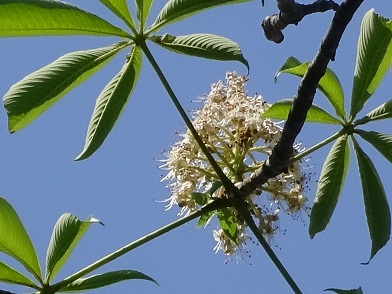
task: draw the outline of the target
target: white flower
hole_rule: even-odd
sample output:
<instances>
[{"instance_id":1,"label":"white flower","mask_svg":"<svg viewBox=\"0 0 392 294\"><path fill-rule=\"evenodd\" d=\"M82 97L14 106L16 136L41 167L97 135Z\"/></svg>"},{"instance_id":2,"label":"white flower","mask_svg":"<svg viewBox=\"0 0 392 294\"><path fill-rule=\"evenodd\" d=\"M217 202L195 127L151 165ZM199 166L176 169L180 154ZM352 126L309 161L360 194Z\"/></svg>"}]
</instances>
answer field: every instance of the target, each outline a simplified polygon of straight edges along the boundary
<instances>
[{"instance_id":1,"label":"white flower","mask_svg":"<svg viewBox=\"0 0 392 294\"><path fill-rule=\"evenodd\" d=\"M246 94L245 88L247 77L239 76L233 71L226 74L226 84L221 81L211 85L211 91L207 96L201 99L203 104L201 108L192 112L193 125L212 155L228 178L235 184L241 182L262 166L281 136L281 126L269 119L261 118L261 114L270 107L261 96L251 97ZM219 186L219 179L193 137L189 131L180 135L181 140L175 143L168 153L167 158L161 168L167 169L169 173L161 180L170 182L167 186L170 190L171 194L166 207L170 208L176 205L180 207L180 215L197 210L213 199L224 195L223 187L216 188L211 192L212 187ZM256 191L246 199L249 209L257 224L261 233L269 239L277 232L280 208L287 213L294 214L305 208L307 199L303 194L308 178L301 170L300 162L295 162L289 167L287 172L269 180L260 190ZM224 214L216 213L220 223L225 224L225 230L229 224L236 235L230 234L221 227L212 232L217 244L213 250L221 250L226 254L231 255L243 246L247 238L246 225L238 219L235 210L227 207ZM297 153L300 147L298 143L294 147Z\"/></svg>"}]
</instances>

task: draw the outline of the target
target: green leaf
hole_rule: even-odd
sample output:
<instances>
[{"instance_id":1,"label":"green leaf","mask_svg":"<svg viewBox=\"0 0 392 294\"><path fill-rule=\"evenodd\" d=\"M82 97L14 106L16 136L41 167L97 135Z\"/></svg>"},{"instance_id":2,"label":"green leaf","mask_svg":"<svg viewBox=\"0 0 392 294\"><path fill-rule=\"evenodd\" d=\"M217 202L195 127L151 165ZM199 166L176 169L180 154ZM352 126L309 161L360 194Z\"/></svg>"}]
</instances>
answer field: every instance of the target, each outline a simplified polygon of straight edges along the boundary
<instances>
[{"instance_id":1,"label":"green leaf","mask_svg":"<svg viewBox=\"0 0 392 294\"><path fill-rule=\"evenodd\" d=\"M115 26L95 15L70 4L58 1L34 0L2 0L0 3L0 37L56 35L101 35L118 36L128 38L130 35L122 29Z\"/></svg>"},{"instance_id":2,"label":"green leaf","mask_svg":"<svg viewBox=\"0 0 392 294\"><path fill-rule=\"evenodd\" d=\"M88 127L86 141L82 151L75 160L80 160L85 159L92 155L101 145L113 127L121 113L127 101L137 82L141 68L142 56L140 48L136 46L134 46L131 53L122 69L105 87L97 99L95 107Z\"/></svg>"},{"instance_id":3,"label":"green leaf","mask_svg":"<svg viewBox=\"0 0 392 294\"><path fill-rule=\"evenodd\" d=\"M261 116L263 118L269 118L286 120L292 105L292 99L284 99L279 101L278 101L271 105ZM334 117L320 107L313 104L309 110L307 114L306 121L308 122L312 122L330 124L341 124L340 120Z\"/></svg>"},{"instance_id":4,"label":"green leaf","mask_svg":"<svg viewBox=\"0 0 392 294\"><path fill-rule=\"evenodd\" d=\"M315 199L311 212L309 230L310 237L312 238L319 232L325 229L332 215L337 203L344 182L348 167L349 159L349 149L347 135L340 136L333 145L323 165L318 183Z\"/></svg>"},{"instance_id":5,"label":"green leaf","mask_svg":"<svg viewBox=\"0 0 392 294\"><path fill-rule=\"evenodd\" d=\"M213 216L214 215L214 211L211 211L206 213L201 216L200 217L196 227L199 228L206 225Z\"/></svg>"},{"instance_id":6,"label":"green leaf","mask_svg":"<svg viewBox=\"0 0 392 294\"><path fill-rule=\"evenodd\" d=\"M0 281L5 283L22 285L35 288L39 286L34 284L31 280L12 268L2 262L0 262Z\"/></svg>"},{"instance_id":7,"label":"green leaf","mask_svg":"<svg viewBox=\"0 0 392 294\"><path fill-rule=\"evenodd\" d=\"M11 256L17 260L31 273L40 281L42 281L41 276L41 270L35 250L31 241L23 225L16 212L13 208L5 199L0 197L0 251L5 253Z\"/></svg>"},{"instance_id":8,"label":"green leaf","mask_svg":"<svg viewBox=\"0 0 392 294\"><path fill-rule=\"evenodd\" d=\"M363 151L354 138L354 147L356 152L363 192L368 226L372 243L371 254L369 260L370 261L381 248L384 247L390 238L391 228L391 216L388 203L384 189L379 176L371 160Z\"/></svg>"},{"instance_id":9,"label":"green leaf","mask_svg":"<svg viewBox=\"0 0 392 294\"><path fill-rule=\"evenodd\" d=\"M214 196L213 195L218 189L222 187L222 182L220 181L214 181L212 184L211 188L207 191L210 196Z\"/></svg>"},{"instance_id":10,"label":"green leaf","mask_svg":"<svg viewBox=\"0 0 392 294\"><path fill-rule=\"evenodd\" d=\"M98 0L107 7L115 14L121 19L131 28L136 29L136 27L133 19L129 11L126 0Z\"/></svg>"},{"instance_id":11,"label":"green leaf","mask_svg":"<svg viewBox=\"0 0 392 294\"><path fill-rule=\"evenodd\" d=\"M325 95L330 102L334 108L338 116L344 119L346 115L344 108L344 96L342 88L339 80L334 72L327 67L325 75L319 80L318 89ZM302 77L304 76L309 66L309 62L305 63L300 62L299 60L293 57L289 57L284 64L278 71L275 75L275 82L281 73L287 73Z\"/></svg>"},{"instance_id":12,"label":"green leaf","mask_svg":"<svg viewBox=\"0 0 392 294\"><path fill-rule=\"evenodd\" d=\"M323 291L330 291L334 292L338 294L363 294L363 292L361 288L361 287L357 289L349 289L351 290L344 289L340 289L332 288L326 289Z\"/></svg>"},{"instance_id":13,"label":"green leaf","mask_svg":"<svg viewBox=\"0 0 392 294\"><path fill-rule=\"evenodd\" d=\"M100 223L98 220L90 216L86 221L82 221L70 213L65 213L57 220L51 237L46 256L46 278L45 282L49 283L51 280L58 272L64 264L78 243L92 223Z\"/></svg>"},{"instance_id":14,"label":"green leaf","mask_svg":"<svg viewBox=\"0 0 392 294\"><path fill-rule=\"evenodd\" d=\"M359 120L355 121L354 125L358 125L368 123L366 122L384 119L392 117L392 100L389 100L389 101L381 105L370 112L365 116Z\"/></svg>"},{"instance_id":15,"label":"green leaf","mask_svg":"<svg viewBox=\"0 0 392 294\"><path fill-rule=\"evenodd\" d=\"M142 29L145 25L147 19L150 12L151 7L153 0L135 0L137 8L137 16L141 24Z\"/></svg>"},{"instance_id":16,"label":"green leaf","mask_svg":"<svg viewBox=\"0 0 392 294\"><path fill-rule=\"evenodd\" d=\"M139 279L146 280L153 282L158 285L156 281L150 277L140 272L131 270L118 270L120 271L106 272L108 273L94 275L86 278L81 278L74 281L74 282L59 290L59 292L79 291L88 290L104 287L112 284L127 280Z\"/></svg>"},{"instance_id":17,"label":"green leaf","mask_svg":"<svg viewBox=\"0 0 392 294\"><path fill-rule=\"evenodd\" d=\"M211 8L216 6L246 2L251 0L169 0L160 12L154 22L147 31L156 31L163 26L180 20L188 17L195 14Z\"/></svg>"},{"instance_id":18,"label":"green leaf","mask_svg":"<svg viewBox=\"0 0 392 294\"><path fill-rule=\"evenodd\" d=\"M230 239L236 243L237 243L237 230L238 232L237 223L235 217L229 209L225 208L226 209L221 209L216 212L219 223L220 226L225 233Z\"/></svg>"},{"instance_id":19,"label":"green leaf","mask_svg":"<svg viewBox=\"0 0 392 294\"><path fill-rule=\"evenodd\" d=\"M151 40L157 44L167 49L178 53L210 59L227 61L230 60L235 60L244 64L249 69L249 65L247 61L243 56L238 44L226 38L220 36L209 34L195 34L180 36L175 36L168 34L161 36L152 36Z\"/></svg>"},{"instance_id":20,"label":"green leaf","mask_svg":"<svg viewBox=\"0 0 392 294\"><path fill-rule=\"evenodd\" d=\"M384 134L373 131L365 131L357 129L356 132L357 133L365 140L371 144L391 163L392 163L392 136L387 134Z\"/></svg>"},{"instance_id":21,"label":"green leaf","mask_svg":"<svg viewBox=\"0 0 392 294\"><path fill-rule=\"evenodd\" d=\"M67 54L48 65L27 76L17 83L13 85L3 97L3 102L8 114L8 126L11 133L20 130L34 120L62 97L69 91L84 81L96 72L114 56L119 51L128 45L125 41L110 46L91 50L79 51Z\"/></svg>"},{"instance_id":22,"label":"green leaf","mask_svg":"<svg viewBox=\"0 0 392 294\"><path fill-rule=\"evenodd\" d=\"M198 205L203 206L207 203L209 199L209 195L206 193L192 192L191 195L192 198Z\"/></svg>"},{"instance_id":23,"label":"green leaf","mask_svg":"<svg viewBox=\"0 0 392 294\"><path fill-rule=\"evenodd\" d=\"M351 117L355 117L358 112L362 109L365 103L375 91L383 78L388 68L391 64L392 54L392 21L375 14L373 9L366 13L362 21L359 39L357 49L357 54L352 93L351 109L350 113Z\"/></svg>"}]
</instances>

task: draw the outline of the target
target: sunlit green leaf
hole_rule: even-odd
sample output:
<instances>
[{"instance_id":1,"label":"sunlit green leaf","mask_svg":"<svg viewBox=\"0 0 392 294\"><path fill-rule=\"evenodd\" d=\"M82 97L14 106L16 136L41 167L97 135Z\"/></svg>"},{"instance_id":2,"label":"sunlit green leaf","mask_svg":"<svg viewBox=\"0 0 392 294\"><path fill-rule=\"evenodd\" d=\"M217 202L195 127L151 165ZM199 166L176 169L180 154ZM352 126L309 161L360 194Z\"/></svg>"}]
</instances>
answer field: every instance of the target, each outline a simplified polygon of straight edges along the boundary
<instances>
[{"instance_id":1,"label":"sunlit green leaf","mask_svg":"<svg viewBox=\"0 0 392 294\"><path fill-rule=\"evenodd\" d=\"M97 16L72 5L59 1L33 0L2 0L0 3L0 37L28 36L49 35L111 35L123 37L129 37L128 33Z\"/></svg>"},{"instance_id":2,"label":"sunlit green leaf","mask_svg":"<svg viewBox=\"0 0 392 294\"><path fill-rule=\"evenodd\" d=\"M38 279L41 280L41 270L35 250L31 241L19 217L13 208L5 199L0 197L0 251L5 253L11 256L17 260L31 273Z\"/></svg>"},{"instance_id":3,"label":"sunlit green leaf","mask_svg":"<svg viewBox=\"0 0 392 294\"><path fill-rule=\"evenodd\" d=\"M82 221L70 213L65 213L57 220L51 237L46 256L46 282L48 283L58 272L64 264L91 224L92 223L98 223L100 221L90 216L86 221Z\"/></svg>"},{"instance_id":4,"label":"sunlit green leaf","mask_svg":"<svg viewBox=\"0 0 392 294\"><path fill-rule=\"evenodd\" d=\"M214 215L214 211L209 211L211 212L208 212L204 214L200 217L196 227L199 228L206 225L213 216Z\"/></svg>"},{"instance_id":5,"label":"sunlit green leaf","mask_svg":"<svg viewBox=\"0 0 392 294\"><path fill-rule=\"evenodd\" d=\"M348 290L346 289L342 289L330 288L323 291L330 291L334 292L338 294L363 294L363 292L361 288L361 287L357 289L352 289Z\"/></svg>"},{"instance_id":6,"label":"sunlit green leaf","mask_svg":"<svg viewBox=\"0 0 392 294\"><path fill-rule=\"evenodd\" d=\"M96 72L114 56L120 50L127 46L127 42L121 42L114 45L97 49L73 52L65 55L50 64L27 76L17 83L13 85L3 97L3 102L8 114L8 123L9 131L12 133L21 129L27 125L49 108L69 91L84 81Z\"/></svg>"},{"instance_id":7,"label":"sunlit green leaf","mask_svg":"<svg viewBox=\"0 0 392 294\"><path fill-rule=\"evenodd\" d=\"M392 21L375 14L373 9L366 13L362 21L359 39L358 41L356 65L355 67L352 94L352 99L350 115L353 117L362 109L365 103L375 91L383 78L388 68L391 64L392 54Z\"/></svg>"},{"instance_id":8,"label":"sunlit green leaf","mask_svg":"<svg viewBox=\"0 0 392 294\"><path fill-rule=\"evenodd\" d=\"M249 69L249 65L247 61L243 56L238 44L226 38L220 36L208 34L195 34L180 36L175 36L167 34L161 36L152 36L151 40L157 44L165 48L178 53L205 58L217 60L234 60L239 61L245 65Z\"/></svg>"},{"instance_id":9,"label":"sunlit green leaf","mask_svg":"<svg viewBox=\"0 0 392 294\"><path fill-rule=\"evenodd\" d=\"M163 26L180 20L182 19L216 6L223 5L232 4L251 1L249 0L186 0L169 0L162 9L158 15L154 22L149 29L149 31L156 31Z\"/></svg>"},{"instance_id":10,"label":"sunlit green leaf","mask_svg":"<svg viewBox=\"0 0 392 294\"><path fill-rule=\"evenodd\" d=\"M134 29L136 29L134 21L129 11L126 0L100 0L101 4L102 3L121 19L130 27Z\"/></svg>"},{"instance_id":11,"label":"sunlit green leaf","mask_svg":"<svg viewBox=\"0 0 392 294\"><path fill-rule=\"evenodd\" d=\"M369 260L370 261L381 248L384 247L390 238L391 228L391 218L389 206L384 189L379 176L371 160L363 151L355 140L353 140L357 157L364 198L365 208L370 236L372 243L371 254Z\"/></svg>"},{"instance_id":12,"label":"sunlit green leaf","mask_svg":"<svg viewBox=\"0 0 392 294\"><path fill-rule=\"evenodd\" d=\"M31 280L12 268L2 262L0 262L0 281L6 283L13 284L17 284L27 286L37 287Z\"/></svg>"},{"instance_id":13,"label":"sunlit green leaf","mask_svg":"<svg viewBox=\"0 0 392 294\"><path fill-rule=\"evenodd\" d=\"M261 116L261 117L265 118L269 118L286 120L290 111L293 99L285 99L276 102L269 107ZM320 107L313 104L308 111L306 119L307 122L312 122L330 124L341 124L340 120L334 117Z\"/></svg>"},{"instance_id":14,"label":"sunlit green leaf","mask_svg":"<svg viewBox=\"0 0 392 294\"><path fill-rule=\"evenodd\" d=\"M216 212L216 213L219 223L220 226L224 232L232 241L237 242L237 223L235 218L233 214L229 209L225 208L226 209L221 209Z\"/></svg>"},{"instance_id":15,"label":"sunlit green leaf","mask_svg":"<svg viewBox=\"0 0 392 294\"><path fill-rule=\"evenodd\" d=\"M311 212L309 230L310 237L312 238L319 232L325 229L335 209L346 176L349 160L349 149L347 135L343 135L336 140L329 153L323 165L318 183L315 199Z\"/></svg>"},{"instance_id":16,"label":"sunlit green leaf","mask_svg":"<svg viewBox=\"0 0 392 294\"><path fill-rule=\"evenodd\" d=\"M81 291L85 290L89 290L104 287L116 283L123 281L129 280L140 279L150 281L156 284L158 283L155 280L148 276L140 272L131 270L118 270L120 271L106 272L108 273L94 275L86 278L81 278L68 285L64 288L60 289L59 292Z\"/></svg>"},{"instance_id":17,"label":"sunlit green leaf","mask_svg":"<svg viewBox=\"0 0 392 294\"><path fill-rule=\"evenodd\" d=\"M325 75L319 80L318 88L327 98L333 106L338 116L344 119L346 114L344 108L344 96L342 88L340 82L334 72L327 67ZM289 57L284 64L278 71L275 75L275 82L281 73L287 73L302 77L304 76L309 66L309 62L305 63L300 62L299 60L293 57Z\"/></svg>"},{"instance_id":18,"label":"sunlit green leaf","mask_svg":"<svg viewBox=\"0 0 392 294\"><path fill-rule=\"evenodd\" d=\"M116 122L125 106L127 101L137 82L141 68L142 56L140 48L135 45L125 64L121 70L105 87L97 99L95 107L88 127L86 141L82 152L77 156L76 160L80 160L85 159L92 155L102 144Z\"/></svg>"},{"instance_id":19,"label":"sunlit green leaf","mask_svg":"<svg viewBox=\"0 0 392 294\"><path fill-rule=\"evenodd\" d=\"M355 126L356 125L364 124L370 121L381 120L381 119L392 118L392 100L389 100L389 101L381 105L370 112L364 117L354 122Z\"/></svg>"},{"instance_id":20,"label":"sunlit green leaf","mask_svg":"<svg viewBox=\"0 0 392 294\"><path fill-rule=\"evenodd\" d=\"M147 19L150 12L151 6L153 2L153 0L135 0L137 7L137 16L143 28L145 24Z\"/></svg>"},{"instance_id":21,"label":"sunlit green leaf","mask_svg":"<svg viewBox=\"0 0 392 294\"><path fill-rule=\"evenodd\" d=\"M365 140L374 146L391 164L392 162L392 136L387 134L384 134L373 131L368 131L358 130L357 128L356 132Z\"/></svg>"}]
</instances>

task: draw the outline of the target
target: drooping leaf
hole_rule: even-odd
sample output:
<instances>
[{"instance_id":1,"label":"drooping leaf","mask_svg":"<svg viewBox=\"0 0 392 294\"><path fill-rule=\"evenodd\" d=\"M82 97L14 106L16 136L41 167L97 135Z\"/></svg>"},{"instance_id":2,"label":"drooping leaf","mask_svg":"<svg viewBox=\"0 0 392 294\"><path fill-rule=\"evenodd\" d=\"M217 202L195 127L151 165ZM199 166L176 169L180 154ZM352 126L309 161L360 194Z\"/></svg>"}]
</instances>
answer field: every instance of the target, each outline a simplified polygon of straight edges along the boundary
<instances>
[{"instance_id":1,"label":"drooping leaf","mask_svg":"<svg viewBox=\"0 0 392 294\"><path fill-rule=\"evenodd\" d=\"M389 101L381 105L370 112L365 116L354 123L356 125L364 124L368 122L373 121L384 119L392 117L392 100L389 100Z\"/></svg>"},{"instance_id":2,"label":"drooping leaf","mask_svg":"<svg viewBox=\"0 0 392 294\"><path fill-rule=\"evenodd\" d=\"M31 273L40 281L42 281L41 270L35 250L31 241L19 217L13 208L5 199L0 197L0 251L5 253L11 256L17 260Z\"/></svg>"},{"instance_id":3,"label":"drooping leaf","mask_svg":"<svg viewBox=\"0 0 392 294\"><path fill-rule=\"evenodd\" d=\"M21 129L27 125L49 108L69 91L84 81L100 69L105 64L117 53L122 49L127 46L127 42L121 42L111 46L90 50L73 52L65 55L50 64L27 76L12 86L3 97L4 106L7 110L9 131L12 133Z\"/></svg>"},{"instance_id":4,"label":"drooping leaf","mask_svg":"<svg viewBox=\"0 0 392 294\"><path fill-rule=\"evenodd\" d=\"M102 3L121 19L131 28L136 29L136 27L133 19L129 11L126 0L100 0L101 4Z\"/></svg>"},{"instance_id":5,"label":"drooping leaf","mask_svg":"<svg viewBox=\"0 0 392 294\"><path fill-rule=\"evenodd\" d=\"M82 221L70 213L65 213L57 220L51 237L46 256L46 275L45 282L49 283L51 280L58 272L64 264L78 243L92 223L100 223L98 220L90 216L86 221Z\"/></svg>"},{"instance_id":6,"label":"drooping leaf","mask_svg":"<svg viewBox=\"0 0 392 294\"><path fill-rule=\"evenodd\" d=\"M125 105L137 82L141 68L142 56L140 47L134 46L125 64L121 70L105 87L97 99L95 107L88 127L86 141L82 152L77 156L76 160L80 160L88 158L90 156L100 147L118 119Z\"/></svg>"},{"instance_id":7,"label":"drooping leaf","mask_svg":"<svg viewBox=\"0 0 392 294\"><path fill-rule=\"evenodd\" d=\"M144 27L147 19L150 12L151 6L153 2L153 0L135 0L137 8L137 16L140 22L142 27Z\"/></svg>"},{"instance_id":8,"label":"drooping leaf","mask_svg":"<svg viewBox=\"0 0 392 294\"><path fill-rule=\"evenodd\" d=\"M130 36L128 33L97 16L72 5L59 1L33 0L2 0L0 3L0 37L56 35L104 35L125 37L126 38Z\"/></svg>"},{"instance_id":9,"label":"drooping leaf","mask_svg":"<svg viewBox=\"0 0 392 294\"><path fill-rule=\"evenodd\" d=\"M360 286L358 289L349 289L351 290L344 289L340 289L332 288L326 289L323 291L330 291L334 292L338 294L363 294L363 292Z\"/></svg>"},{"instance_id":10,"label":"drooping leaf","mask_svg":"<svg viewBox=\"0 0 392 294\"><path fill-rule=\"evenodd\" d=\"M293 99L285 99L276 102L269 107L261 116L261 117L265 118L269 118L286 120L292 104ZM312 122L330 124L341 124L340 120L334 117L320 107L313 104L309 110L307 114L306 121L308 122Z\"/></svg>"},{"instance_id":11,"label":"drooping leaf","mask_svg":"<svg viewBox=\"0 0 392 294\"><path fill-rule=\"evenodd\" d=\"M169 0L162 9L153 23L147 31L156 31L163 26L180 20L213 7L221 5L233 4L238 3L251 1L249 0L191 0Z\"/></svg>"},{"instance_id":12,"label":"drooping leaf","mask_svg":"<svg viewBox=\"0 0 392 294\"><path fill-rule=\"evenodd\" d=\"M158 285L156 281L150 277L140 272L131 270L118 270L120 271L106 272L108 273L94 275L86 278L82 278L78 279L72 283L61 289L58 291L61 292L79 291L95 289L107 286L116 283L128 280L139 279L145 280L153 282Z\"/></svg>"},{"instance_id":13,"label":"drooping leaf","mask_svg":"<svg viewBox=\"0 0 392 294\"><path fill-rule=\"evenodd\" d=\"M180 36L175 36L168 34L161 36L152 36L151 40L157 44L165 48L178 53L210 59L227 61L228 60L235 60L244 64L249 69L249 65L247 61L243 56L238 44L226 38L220 36L209 34L195 34Z\"/></svg>"},{"instance_id":14,"label":"drooping leaf","mask_svg":"<svg viewBox=\"0 0 392 294\"><path fill-rule=\"evenodd\" d=\"M319 80L318 88L327 98L330 102L334 108L338 116L344 119L346 114L344 108L344 96L342 88L340 82L335 73L331 69L327 68L325 73L323 77ZM297 59L293 57L289 57L286 61L284 65L279 69L275 75L275 82L281 73L287 73L302 77L304 76L309 66L309 62L303 63Z\"/></svg>"},{"instance_id":15,"label":"drooping leaf","mask_svg":"<svg viewBox=\"0 0 392 294\"><path fill-rule=\"evenodd\" d=\"M335 209L341 190L343 186L348 167L349 159L349 149L347 135L340 136L333 145L323 165L318 183L315 199L311 212L309 230L310 237L312 238L319 232L325 229Z\"/></svg>"},{"instance_id":16,"label":"drooping leaf","mask_svg":"<svg viewBox=\"0 0 392 294\"><path fill-rule=\"evenodd\" d=\"M392 163L392 136L387 134L384 134L373 131L365 131L357 129L356 132L365 140L374 146L388 161Z\"/></svg>"},{"instance_id":17,"label":"drooping leaf","mask_svg":"<svg viewBox=\"0 0 392 294\"><path fill-rule=\"evenodd\" d=\"M356 152L359 170L362 186L368 226L372 244L371 252L369 262L381 248L384 247L390 238L391 228L391 216L389 207L385 192L379 176L371 160L363 151L354 138L354 147Z\"/></svg>"},{"instance_id":18,"label":"drooping leaf","mask_svg":"<svg viewBox=\"0 0 392 294\"><path fill-rule=\"evenodd\" d=\"M5 283L22 285L26 286L35 287L39 287L35 285L33 281L23 275L14 269L10 267L2 262L0 262L0 281Z\"/></svg>"},{"instance_id":19,"label":"drooping leaf","mask_svg":"<svg viewBox=\"0 0 392 294\"><path fill-rule=\"evenodd\" d=\"M225 233L232 241L237 242L237 233L238 229L237 227L237 223L234 216L229 209L225 208L226 209L221 209L216 212L216 213L219 223L220 226Z\"/></svg>"},{"instance_id":20,"label":"drooping leaf","mask_svg":"<svg viewBox=\"0 0 392 294\"><path fill-rule=\"evenodd\" d=\"M358 112L362 109L365 103L375 91L383 78L388 68L391 64L392 54L392 21L375 14L373 9L366 13L362 21L359 39L357 49L357 54L352 93L351 109L350 113L351 117L355 117Z\"/></svg>"}]
</instances>

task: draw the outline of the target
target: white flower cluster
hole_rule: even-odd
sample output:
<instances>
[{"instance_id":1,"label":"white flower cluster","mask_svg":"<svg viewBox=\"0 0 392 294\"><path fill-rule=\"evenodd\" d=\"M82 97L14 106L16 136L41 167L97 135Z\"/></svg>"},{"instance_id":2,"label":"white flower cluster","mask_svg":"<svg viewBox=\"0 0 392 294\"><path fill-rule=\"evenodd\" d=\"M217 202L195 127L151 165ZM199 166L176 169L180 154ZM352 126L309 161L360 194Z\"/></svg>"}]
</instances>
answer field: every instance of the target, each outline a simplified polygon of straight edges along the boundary
<instances>
[{"instance_id":1,"label":"white flower cluster","mask_svg":"<svg viewBox=\"0 0 392 294\"><path fill-rule=\"evenodd\" d=\"M234 183L239 183L259 168L271 153L273 148L281 136L281 127L269 119L261 118L261 114L270 106L260 96L254 97L247 96L245 89L246 77L237 75L234 71L226 74L226 83L220 81L212 85L210 93L202 99L203 107L192 113L193 125L212 155L228 178ZM171 195L168 201L167 208L177 205L181 208L180 215L188 213L196 210L213 200L224 195L224 189L220 184L219 179L189 130L184 134L180 134L181 140L175 143L167 154L167 158L161 168L168 169L168 174L161 180L167 180ZM247 201L250 211L263 235L270 239L278 229L279 212L296 213L300 210L305 208L306 198L303 194L307 178L301 171L300 163L296 162L289 168L288 172L270 180L253 195L248 196ZM221 227L212 232L217 244L214 251L222 249L225 254L231 255L238 249L242 248L247 240L246 225L237 215L233 208L228 208L215 213ZM226 229L234 224L235 228Z\"/></svg>"}]
</instances>

